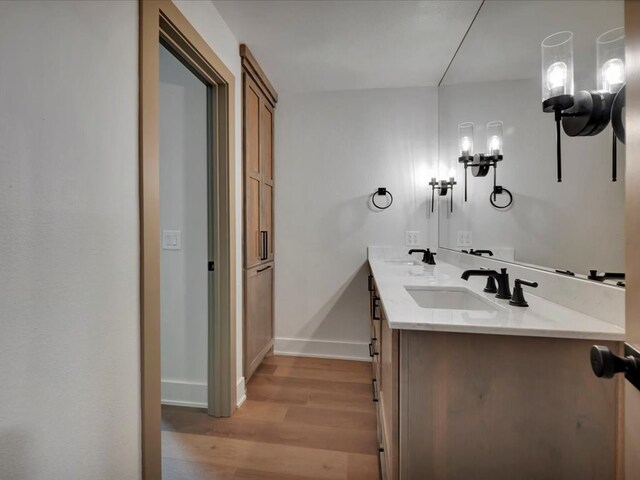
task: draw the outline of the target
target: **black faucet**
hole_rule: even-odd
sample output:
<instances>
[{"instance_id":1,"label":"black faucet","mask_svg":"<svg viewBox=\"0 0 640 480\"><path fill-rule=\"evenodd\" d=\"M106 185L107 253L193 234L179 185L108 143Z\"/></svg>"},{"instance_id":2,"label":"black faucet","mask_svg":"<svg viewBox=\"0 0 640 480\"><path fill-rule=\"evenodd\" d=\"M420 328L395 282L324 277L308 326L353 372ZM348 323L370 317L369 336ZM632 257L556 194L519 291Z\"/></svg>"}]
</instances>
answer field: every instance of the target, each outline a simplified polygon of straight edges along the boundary
<instances>
[{"instance_id":1,"label":"black faucet","mask_svg":"<svg viewBox=\"0 0 640 480\"><path fill-rule=\"evenodd\" d=\"M432 252L431 253L430 249L412 249L408 252L410 256L412 253L423 253L423 255L422 262L426 263L430 265L436 265L435 258L433 257L437 254Z\"/></svg>"},{"instance_id":2,"label":"black faucet","mask_svg":"<svg viewBox=\"0 0 640 480\"><path fill-rule=\"evenodd\" d=\"M598 270L590 270L590 273L587 279L599 281L601 282L608 279L625 279L625 273L603 273L602 275L598 275Z\"/></svg>"},{"instance_id":3,"label":"black faucet","mask_svg":"<svg viewBox=\"0 0 640 480\"><path fill-rule=\"evenodd\" d=\"M525 299L521 284L522 285L526 285L535 288L539 287L537 282L532 282L520 279L516 279L512 298L508 303L513 306L524 307L528 307L528 304Z\"/></svg>"},{"instance_id":4,"label":"black faucet","mask_svg":"<svg viewBox=\"0 0 640 480\"><path fill-rule=\"evenodd\" d=\"M511 299L511 294L509 280L509 276L506 268L502 268L500 273L493 270L468 270L464 271L461 277L462 279L467 280L472 276L486 276L494 278L497 282L498 286L497 291L496 298L503 299Z\"/></svg>"},{"instance_id":5,"label":"black faucet","mask_svg":"<svg viewBox=\"0 0 640 480\"><path fill-rule=\"evenodd\" d=\"M478 250L470 249L468 253L474 255L478 256L482 256L482 254L486 254L490 256L493 256L493 252L490 250L485 249L483 250Z\"/></svg>"}]
</instances>

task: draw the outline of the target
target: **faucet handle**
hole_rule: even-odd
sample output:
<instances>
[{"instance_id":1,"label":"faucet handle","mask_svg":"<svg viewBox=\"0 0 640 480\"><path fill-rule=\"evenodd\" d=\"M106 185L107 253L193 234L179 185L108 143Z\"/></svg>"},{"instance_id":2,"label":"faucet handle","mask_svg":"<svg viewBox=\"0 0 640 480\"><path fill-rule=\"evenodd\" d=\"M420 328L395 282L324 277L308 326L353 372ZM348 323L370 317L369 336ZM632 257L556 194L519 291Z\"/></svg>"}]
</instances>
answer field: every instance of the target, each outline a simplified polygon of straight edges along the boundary
<instances>
[{"instance_id":1,"label":"faucet handle","mask_svg":"<svg viewBox=\"0 0 640 480\"><path fill-rule=\"evenodd\" d=\"M509 304L513 306L524 307L528 307L528 304L525 299L522 287L523 284L530 287L537 288L539 283L520 279L516 279L515 282L513 294Z\"/></svg>"},{"instance_id":2,"label":"faucet handle","mask_svg":"<svg viewBox=\"0 0 640 480\"><path fill-rule=\"evenodd\" d=\"M483 291L487 293L492 293L494 294L498 292L498 290L496 284L495 279L493 276L489 276L488 275L487 280L485 287Z\"/></svg>"}]
</instances>

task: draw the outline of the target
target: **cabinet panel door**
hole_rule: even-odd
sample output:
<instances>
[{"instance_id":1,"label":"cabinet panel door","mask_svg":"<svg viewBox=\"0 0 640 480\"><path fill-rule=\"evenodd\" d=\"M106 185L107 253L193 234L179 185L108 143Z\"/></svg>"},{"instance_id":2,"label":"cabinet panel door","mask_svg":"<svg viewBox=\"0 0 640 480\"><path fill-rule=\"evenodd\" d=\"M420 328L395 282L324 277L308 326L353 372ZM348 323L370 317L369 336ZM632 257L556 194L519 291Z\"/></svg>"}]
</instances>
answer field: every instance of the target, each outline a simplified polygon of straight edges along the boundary
<instances>
[{"instance_id":1,"label":"cabinet panel door","mask_svg":"<svg viewBox=\"0 0 640 480\"><path fill-rule=\"evenodd\" d=\"M274 258L273 214L273 187L265 182L262 185L262 229L267 232L266 235L266 250L267 260L272 261Z\"/></svg>"},{"instance_id":2,"label":"cabinet panel door","mask_svg":"<svg viewBox=\"0 0 640 480\"><path fill-rule=\"evenodd\" d=\"M245 175L259 178L261 174L260 159L260 129L261 97L258 88L252 80L245 74L244 79L244 145L245 167Z\"/></svg>"},{"instance_id":3,"label":"cabinet panel door","mask_svg":"<svg viewBox=\"0 0 640 480\"><path fill-rule=\"evenodd\" d=\"M252 177L248 177L246 182L245 201L245 267L249 268L260 263L262 254L262 236L260 230L260 181Z\"/></svg>"},{"instance_id":4,"label":"cabinet panel door","mask_svg":"<svg viewBox=\"0 0 640 480\"><path fill-rule=\"evenodd\" d=\"M274 267L273 262L246 271L245 316L245 330L244 334L245 342L244 354L245 354L244 370L245 379L248 380L273 345L273 301Z\"/></svg>"},{"instance_id":5,"label":"cabinet panel door","mask_svg":"<svg viewBox=\"0 0 640 480\"><path fill-rule=\"evenodd\" d=\"M273 174L273 109L269 103L265 100L262 104L261 111L261 132L262 166L263 180L269 183L273 182L274 175Z\"/></svg>"}]
</instances>

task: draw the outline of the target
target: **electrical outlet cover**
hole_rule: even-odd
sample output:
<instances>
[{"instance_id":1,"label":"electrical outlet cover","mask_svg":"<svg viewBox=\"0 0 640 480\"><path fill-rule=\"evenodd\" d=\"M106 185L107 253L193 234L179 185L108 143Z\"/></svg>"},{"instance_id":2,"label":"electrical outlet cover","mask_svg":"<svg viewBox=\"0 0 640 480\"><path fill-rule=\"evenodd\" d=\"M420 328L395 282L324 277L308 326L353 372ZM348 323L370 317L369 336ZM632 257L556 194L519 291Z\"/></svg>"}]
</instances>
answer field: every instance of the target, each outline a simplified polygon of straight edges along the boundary
<instances>
[{"instance_id":1,"label":"electrical outlet cover","mask_svg":"<svg viewBox=\"0 0 640 480\"><path fill-rule=\"evenodd\" d=\"M457 234L457 246L460 247L470 247L472 244L472 232L470 231L458 231Z\"/></svg>"},{"instance_id":2,"label":"electrical outlet cover","mask_svg":"<svg viewBox=\"0 0 640 480\"><path fill-rule=\"evenodd\" d=\"M405 242L406 246L418 246L420 243L420 232L418 231L406 231L406 240Z\"/></svg>"}]
</instances>

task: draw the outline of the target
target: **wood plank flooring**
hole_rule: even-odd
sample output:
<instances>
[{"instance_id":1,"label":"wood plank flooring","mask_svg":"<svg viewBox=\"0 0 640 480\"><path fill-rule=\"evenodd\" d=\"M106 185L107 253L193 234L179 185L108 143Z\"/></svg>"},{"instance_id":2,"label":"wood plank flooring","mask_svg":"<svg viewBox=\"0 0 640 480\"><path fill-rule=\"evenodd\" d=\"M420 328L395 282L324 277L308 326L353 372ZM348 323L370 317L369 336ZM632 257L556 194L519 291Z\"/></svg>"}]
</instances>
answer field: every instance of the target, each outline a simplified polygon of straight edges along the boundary
<instances>
[{"instance_id":1,"label":"wood plank flooring","mask_svg":"<svg viewBox=\"0 0 640 480\"><path fill-rule=\"evenodd\" d=\"M371 400L371 364L367 362L321 359L302 357L271 356L266 358L247 385L247 402L230 418L211 418L201 409L162 406L162 432L163 480L309 480L313 479L338 480L378 480L375 404Z\"/></svg>"}]
</instances>

